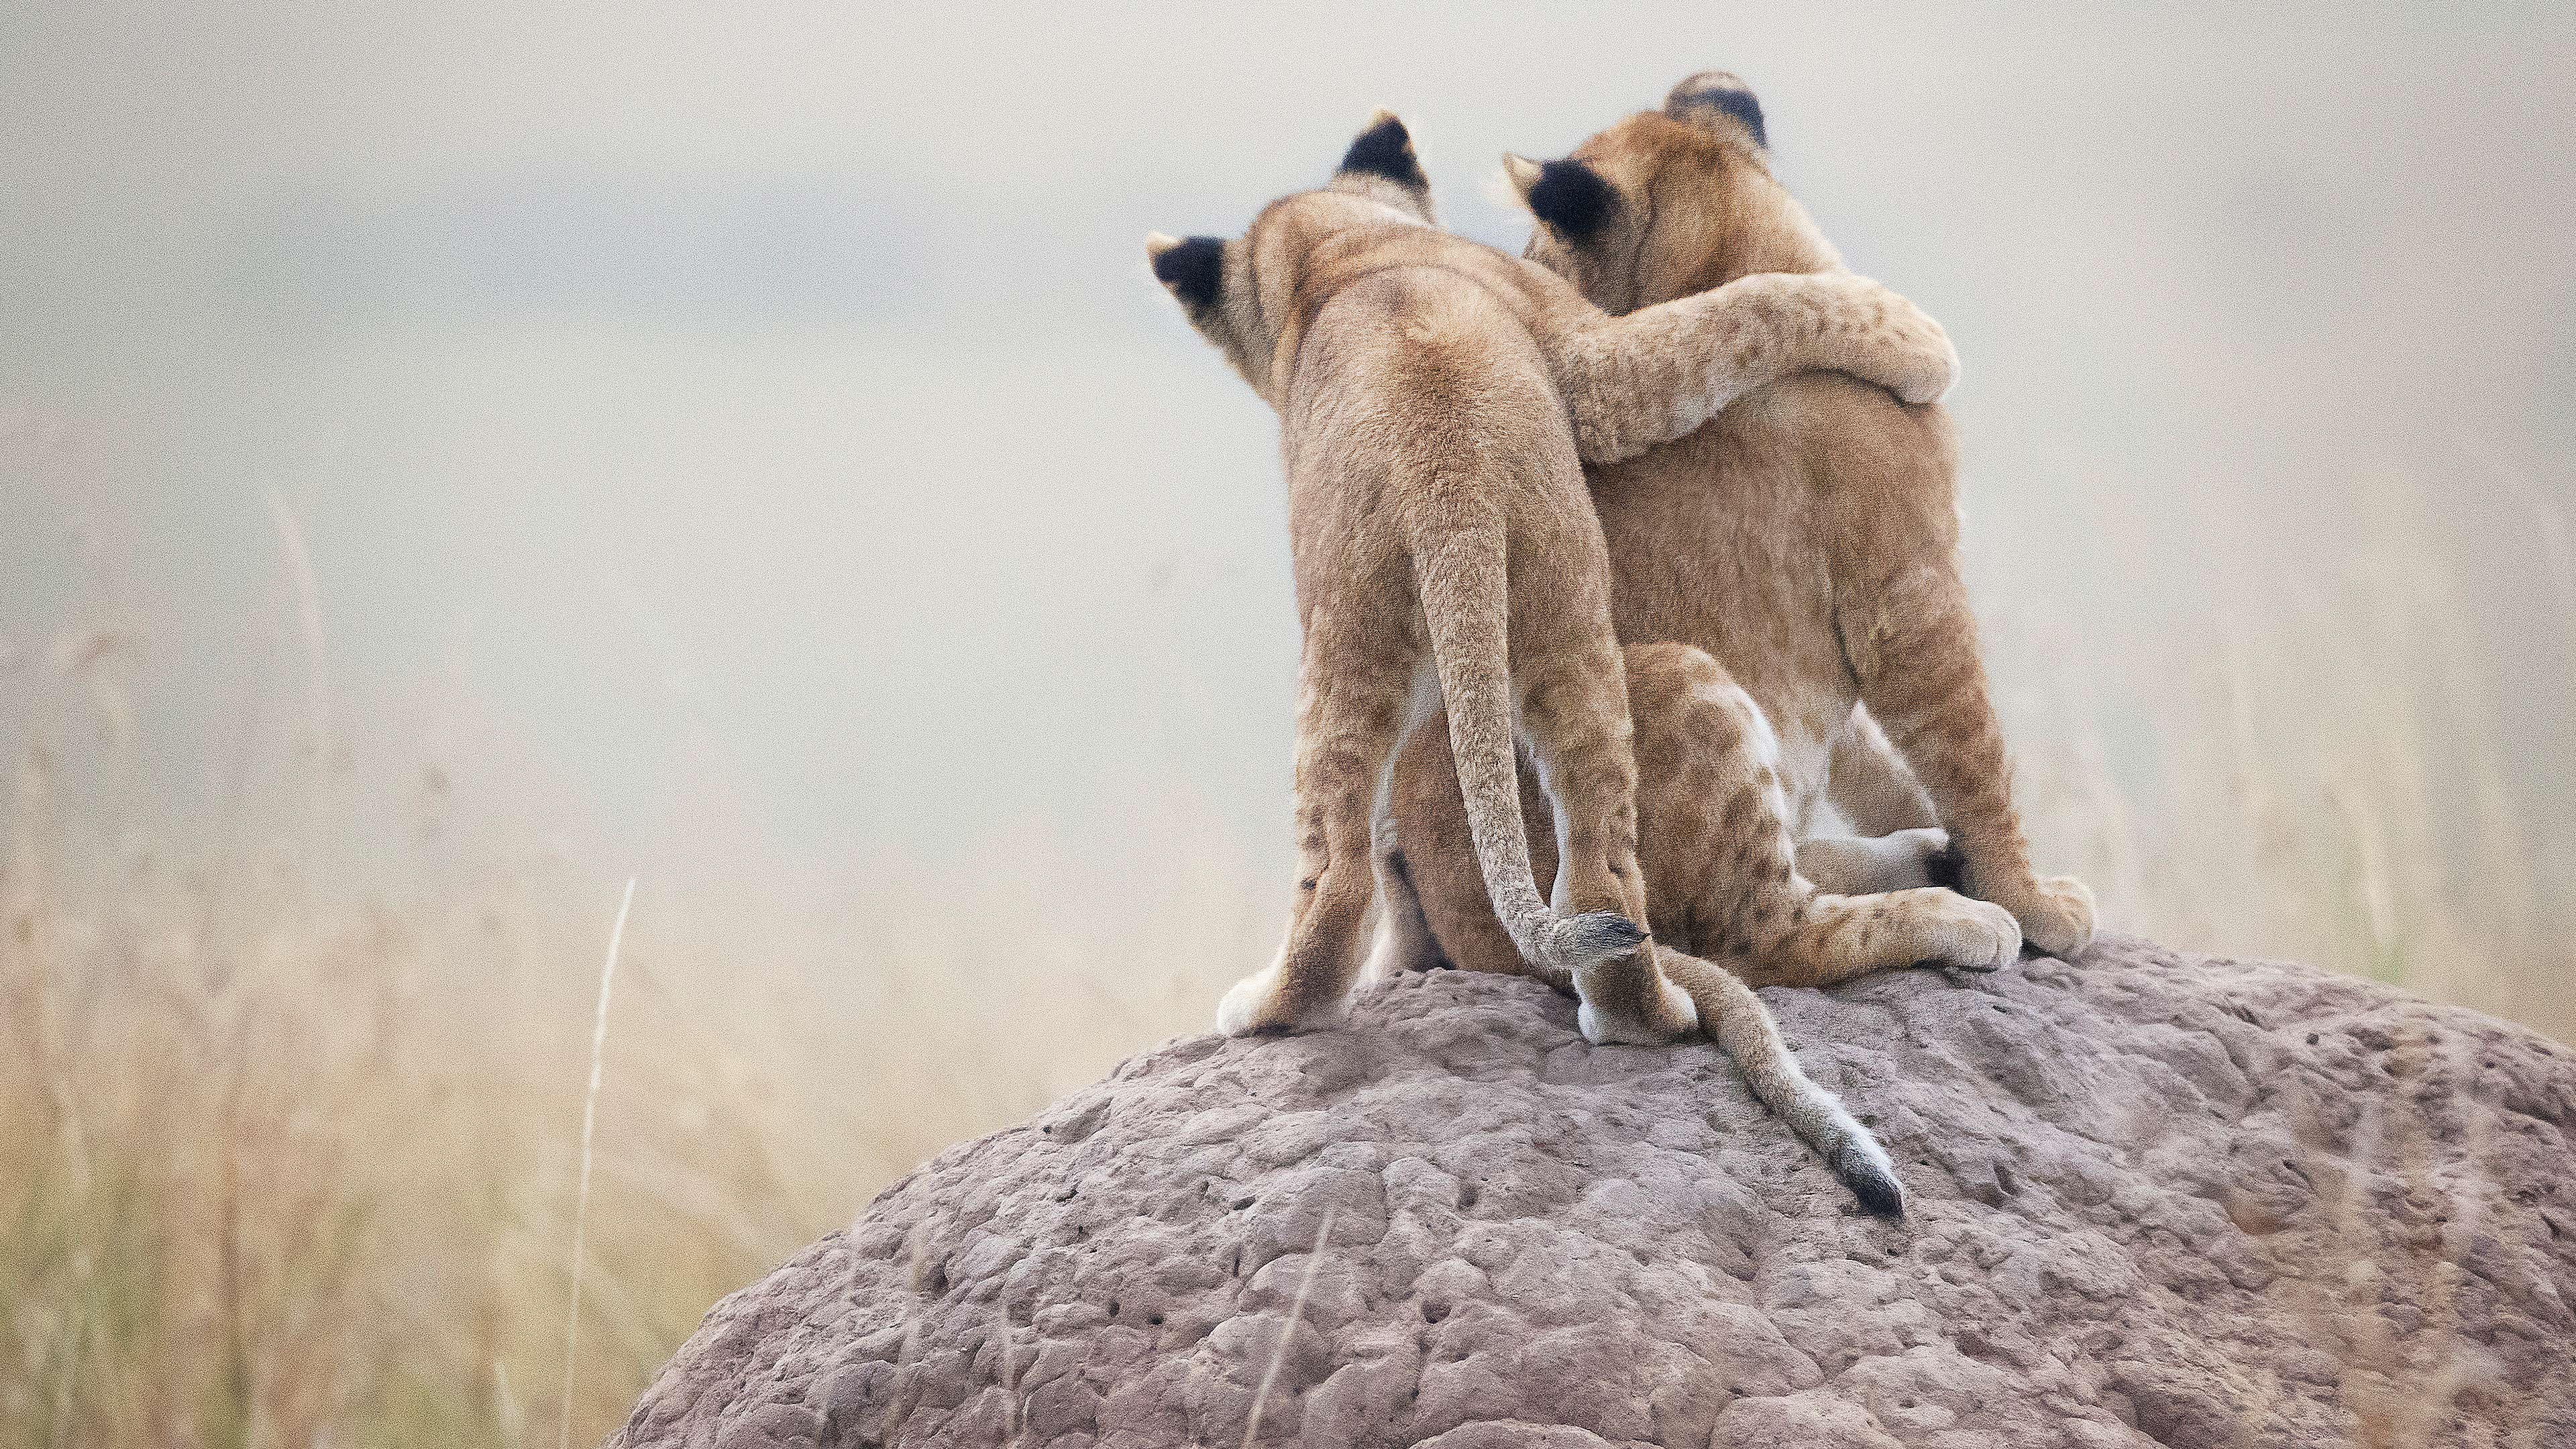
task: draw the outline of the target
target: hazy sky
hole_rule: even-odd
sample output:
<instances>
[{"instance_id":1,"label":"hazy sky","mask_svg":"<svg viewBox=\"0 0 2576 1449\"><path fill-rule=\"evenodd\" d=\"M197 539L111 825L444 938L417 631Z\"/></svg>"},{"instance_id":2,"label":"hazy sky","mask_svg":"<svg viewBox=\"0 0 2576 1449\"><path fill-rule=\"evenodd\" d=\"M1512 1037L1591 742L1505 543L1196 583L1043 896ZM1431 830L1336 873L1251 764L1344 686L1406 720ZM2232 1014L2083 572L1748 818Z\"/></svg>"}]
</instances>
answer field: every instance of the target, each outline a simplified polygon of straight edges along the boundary
<instances>
[{"instance_id":1,"label":"hazy sky","mask_svg":"<svg viewBox=\"0 0 2576 1449\"><path fill-rule=\"evenodd\" d=\"M1450 223L1516 250L1525 227L1490 197L1498 152L1557 153L1701 67L1734 68L1763 95L1782 173L1852 262L1922 301L1959 341L1974 581L1985 613L2093 666L2113 745L2156 729L2156 681L2235 611L2308 607L2392 486L2438 499L2421 529L2501 663L2485 677L2524 793L2566 810L2567 674L2512 664L2548 585L2528 499L2496 482L2495 461L2565 508L2576 425L2576 17L2563 5L2002 7L1040 6L31 3L0 17L0 531L0 640L42 641L83 587L64 526L91 528L152 640L137 685L152 769L194 800L279 622L273 487L304 530L345 729L414 729L425 697L474 713L618 829L650 829L714 775L781 848L822 858L942 847L1029 823L1114 849L1142 811L1178 798L1283 872L1293 635L1272 419L1143 276L1142 233L1232 230L1273 194L1317 181L1373 105L1413 120Z\"/></svg>"}]
</instances>

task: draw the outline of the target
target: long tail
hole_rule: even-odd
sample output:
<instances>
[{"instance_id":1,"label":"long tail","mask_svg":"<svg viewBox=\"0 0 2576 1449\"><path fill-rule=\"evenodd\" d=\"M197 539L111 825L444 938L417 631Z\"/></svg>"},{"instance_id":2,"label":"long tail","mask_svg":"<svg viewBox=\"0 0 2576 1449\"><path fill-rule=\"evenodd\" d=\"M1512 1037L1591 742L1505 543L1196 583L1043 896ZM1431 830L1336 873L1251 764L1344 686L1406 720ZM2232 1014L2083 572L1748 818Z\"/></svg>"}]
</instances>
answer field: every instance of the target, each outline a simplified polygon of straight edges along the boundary
<instances>
[{"instance_id":1,"label":"long tail","mask_svg":"<svg viewBox=\"0 0 2576 1449\"><path fill-rule=\"evenodd\" d=\"M1470 526L1446 529L1415 552L1416 570L1434 658L1445 699L1453 751L1477 860L1498 918L1525 959L1563 984L1583 969L1630 953L1647 938L1644 929L1615 911L1568 917L1551 910L1535 886L1520 806L1509 673L1505 542L1500 526Z\"/></svg>"},{"instance_id":2,"label":"long tail","mask_svg":"<svg viewBox=\"0 0 2576 1449\"><path fill-rule=\"evenodd\" d=\"M1744 982L1718 965L1666 948L1658 954L1664 973L1692 997L1703 1028L1744 1076L1754 1095L1803 1138L1870 1211L1889 1217L1903 1217L1904 1194L1887 1152L1835 1097L1806 1076L1780 1036L1770 1012Z\"/></svg>"}]
</instances>

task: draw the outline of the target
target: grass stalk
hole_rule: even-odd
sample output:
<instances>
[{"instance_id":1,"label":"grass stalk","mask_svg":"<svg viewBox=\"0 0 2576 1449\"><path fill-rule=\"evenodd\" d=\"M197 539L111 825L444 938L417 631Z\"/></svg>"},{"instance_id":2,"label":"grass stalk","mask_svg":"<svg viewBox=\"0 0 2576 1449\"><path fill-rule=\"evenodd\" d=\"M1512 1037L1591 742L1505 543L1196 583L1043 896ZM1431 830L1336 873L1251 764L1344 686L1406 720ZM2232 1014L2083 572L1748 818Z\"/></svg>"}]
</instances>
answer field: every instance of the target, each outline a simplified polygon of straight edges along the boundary
<instances>
[{"instance_id":1,"label":"grass stalk","mask_svg":"<svg viewBox=\"0 0 2576 1449\"><path fill-rule=\"evenodd\" d=\"M1338 1204L1328 1203L1319 1226L1318 1234L1287 1321L1283 1327L1256 1393L1243 1441L1243 1449L1251 1449L1257 1438L1262 1419L1293 1335L1300 1322L1321 1263L1321 1254L1328 1241Z\"/></svg>"},{"instance_id":2,"label":"grass stalk","mask_svg":"<svg viewBox=\"0 0 2576 1449\"><path fill-rule=\"evenodd\" d=\"M309 847L318 862L326 855L324 835L334 746L328 673L318 582L309 548L298 519L280 491L272 485L266 492L266 502L295 587L298 626L307 654L307 705L312 733L313 779Z\"/></svg>"},{"instance_id":3,"label":"grass stalk","mask_svg":"<svg viewBox=\"0 0 2576 1449\"><path fill-rule=\"evenodd\" d=\"M559 1418L558 1449L569 1449L580 1321L587 1218L592 1178L597 1104L602 1084L605 1044L613 985L624 933L637 882L631 876L625 887L604 962L595 1008L590 1069L584 1106L569 1275L570 1280Z\"/></svg>"}]
</instances>

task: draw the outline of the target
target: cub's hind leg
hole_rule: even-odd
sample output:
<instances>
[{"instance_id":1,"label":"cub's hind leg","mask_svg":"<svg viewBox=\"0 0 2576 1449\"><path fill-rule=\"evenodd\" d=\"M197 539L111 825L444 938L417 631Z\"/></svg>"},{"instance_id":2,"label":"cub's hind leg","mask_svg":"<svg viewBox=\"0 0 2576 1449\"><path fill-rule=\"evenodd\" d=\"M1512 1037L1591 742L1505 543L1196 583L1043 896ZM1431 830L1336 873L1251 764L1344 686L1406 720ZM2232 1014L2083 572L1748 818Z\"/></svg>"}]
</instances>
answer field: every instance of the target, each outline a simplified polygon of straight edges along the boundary
<instances>
[{"instance_id":1,"label":"cub's hind leg","mask_svg":"<svg viewBox=\"0 0 2576 1449\"><path fill-rule=\"evenodd\" d=\"M1877 836L1811 836L1797 840L1795 862L1798 873L1823 892L1844 895L1868 894L1932 886L1956 886L1959 869L1946 832L1936 827L1919 827Z\"/></svg>"},{"instance_id":2,"label":"cub's hind leg","mask_svg":"<svg viewBox=\"0 0 2576 1449\"><path fill-rule=\"evenodd\" d=\"M1465 971L1535 975L1569 995L1574 991L1573 976L1524 959L1495 913L1476 858L1444 712L1415 730L1399 754L1391 792L1392 848L1401 855L1408 891L1432 938L1436 959ZM1551 808L1524 760L1518 777L1534 877L1552 880L1558 869Z\"/></svg>"},{"instance_id":3,"label":"cub's hind leg","mask_svg":"<svg viewBox=\"0 0 2576 1449\"><path fill-rule=\"evenodd\" d=\"M1424 905L1414 862L1405 851L1397 829L1397 800L1406 783L1405 766L1421 754L1415 744L1426 723L1434 722L1447 761L1446 721L1435 671L1420 671L1394 748L1381 772L1371 808L1371 851L1377 897L1376 932L1362 978L1380 982L1407 971L1435 969L1448 964ZM1460 831L1466 830L1463 801L1453 796L1450 803Z\"/></svg>"},{"instance_id":4,"label":"cub's hind leg","mask_svg":"<svg viewBox=\"0 0 2576 1449\"><path fill-rule=\"evenodd\" d=\"M1873 894L1831 895L1800 881L1794 883L1785 919L1773 914L1768 925L1735 931L1721 919L1719 929L1694 944L1713 952L1744 950L1740 972L1753 985L1831 985L1880 970L1926 965L1988 972L2012 963L2023 941L2018 922L2001 907L1942 888L1920 888Z\"/></svg>"},{"instance_id":5,"label":"cub's hind leg","mask_svg":"<svg viewBox=\"0 0 2576 1449\"><path fill-rule=\"evenodd\" d=\"M1955 570L1943 564L1924 564L1846 592L1836 608L1845 651L1864 701L1927 791L1959 857L1961 890L2009 909L2034 947L2060 957L2080 954L2093 938L2096 912L2090 890L2072 877L2039 878L2031 867L2027 840L2011 796L2010 764L1978 651L1976 625Z\"/></svg>"},{"instance_id":6,"label":"cub's hind leg","mask_svg":"<svg viewBox=\"0 0 2576 1449\"><path fill-rule=\"evenodd\" d=\"M1724 669L1703 651L1675 643L1630 648L1628 670L1640 768L1656 784L1640 794L1640 829L1651 892L1650 923L1657 934L1689 951L1729 962L1751 984L1829 985L1872 971L1922 964L1993 970L2009 962L2020 947L2020 931L2006 910L1934 888L1848 896L1822 893L1798 871L1798 848L1790 836L1777 764L1778 744L1766 717Z\"/></svg>"},{"instance_id":7,"label":"cub's hind leg","mask_svg":"<svg viewBox=\"0 0 2576 1449\"><path fill-rule=\"evenodd\" d=\"M1959 884L1958 861L1931 801L1866 707L1856 704L1832 745L1825 788L1832 812L1849 824L1849 833L1802 834L1797 843L1797 872L1828 894L1852 895Z\"/></svg>"},{"instance_id":8,"label":"cub's hind leg","mask_svg":"<svg viewBox=\"0 0 2576 1449\"><path fill-rule=\"evenodd\" d=\"M1834 739L1829 759L1826 792L1831 805L1851 824L1853 834L1864 837L1883 837L1907 830L1938 826L1940 820L1931 799L1867 708L1856 703L1842 731Z\"/></svg>"},{"instance_id":9,"label":"cub's hind leg","mask_svg":"<svg viewBox=\"0 0 2576 1449\"><path fill-rule=\"evenodd\" d=\"M1377 893L1376 927L1361 980L1371 982L1384 981L1408 971L1431 970L1447 965L1437 938L1430 924L1414 880L1412 863L1395 836L1391 815L1372 823L1372 854Z\"/></svg>"},{"instance_id":10,"label":"cub's hind leg","mask_svg":"<svg viewBox=\"0 0 2576 1449\"><path fill-rule=\"evenodd\" d=\"M1606 624L1606 597L1597 635L1573 633L1560 618L1527 626L1516 616L1513 654L1520 719L1542 790L1552 806L1558 859L1552 902L1559 914L1581 916L1608 910L1635 922L1647 919L1650 895L1638 859L1637 771L1622 660ZM1593 1042L1655 1043L1672 1039L1697 1025L1692 998L1661 973L1649 940L1624 955L1585 964L1575 971L1581 1030ZM1558 631L1552 640L1542 635L1551 623Z\"/></svg>"},{"instance_id":11,"label":"cub's hind leg","mask_svg":"<svg viewBox=\"0 0 2576 1449\"><path fill-rule=\"evenodd\" d=\"M1360 937L1375 889L1371 842L1372 804L1406 721L1421 647L1366 609L1336 610L1321 604L1308 620L1300 683L1295 789L1300 881L1287 937L1274 964L1236 984L1220 1004L1218 1027L1229 1035L1310 1029L1340 1021L1361 965Z\"/></svg>"},{"instance_id":12,"label":"cub's hind leg","mask_svg":"<svg viewBox=\"0 0 2576 1449\"><path fill-rule=\"evenodd\" d=\"M1798 873L1827 894L1854 895L1958 884L1958 862L1928 796L1865 707L1856 704L1832 745L1824 789L1831 811L1849 825L1849 833L1800 834L1796 859Z\"/></svg>"}]
</instances>

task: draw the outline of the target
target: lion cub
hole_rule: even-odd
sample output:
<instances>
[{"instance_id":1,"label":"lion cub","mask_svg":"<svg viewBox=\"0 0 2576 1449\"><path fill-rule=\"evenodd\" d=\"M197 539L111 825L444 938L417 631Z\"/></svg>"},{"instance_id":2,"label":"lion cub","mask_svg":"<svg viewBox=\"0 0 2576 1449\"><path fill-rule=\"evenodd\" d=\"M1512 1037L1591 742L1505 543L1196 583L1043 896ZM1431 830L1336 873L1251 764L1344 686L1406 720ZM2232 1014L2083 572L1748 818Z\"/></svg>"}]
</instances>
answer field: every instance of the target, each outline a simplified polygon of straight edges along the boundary
<instances>
[{"instance_id":1,"label":"lion cub","mask_svg":"<svg viewBox=\"0 0 2576 1449\"><path fill-rule=\"evenodd\" d=\"M1296 591L1303 635L1295 790L1302 887L1279 959L1229 992L1218 1019L1228 1033L1308 1028L1343 1014L1374 890L1371 817L1404 736L1444 700L1462 810L1482 889L1518 957L1582 997L1581 1026L1592 1041L1666 1041L1695 1025L1693 1001L1659 974L1641 926L1648 902L1638 873L1628 694L1610 619L1609 567L1580 460L1627 456L1692 430L1745 389L1805 367L1846 367L1923 399L1944 391L1956 361L1938 327L1894 295L1850 276L1763 279L1609 318L1548 270L1435 229L1427 185L1402 122L1384 112L1352 144L1330 186L1272 202L1239 240L1148 238L1152 268L1194 324L1281 416ZM1553 910L1534 885L1515 763L1515 737L1527 744L1552 804L1557 864Z\"/></svg>"},{"instance_id":2,"label":"lion cub","mask_svg":"<svg viewBox=\"0 0 2576 1449\"><path fill-rule=\"evenodd\" d=\"M2023 939L2060 956L2081 952L2095 928L2091 894L2077 881L2033 874L1957 561L1956 444L1947 415L1844 377L1816 374L1781 379L1740 399L1691 437L1590 475L1611 562L1614 621L1623 642L1679 641L1628 651L1628 678L1645 778L1640 847L1650 891L1648 923L1664 940L1714 957L1754 983L1824 984L1917 961L1988 969L2011 961ZM1838 273L1841 260L1769 171L1759 103L1733 76L1707 72L1677 86L1661 111L1633 115L1554 163L1506 158L1507 172L1539 222L1527 253L1615 314L1757 273ZM1451 860L1457 829L1447 767L1428 731L1401 763L1384 869L1394 881L1381 948L1394 966L1439 959L1478 969L1519 969L1496 945L1477 883ZM1891 888L1926 887L1951 860L1969 901L1944 890ZM1842 816L1884 841L1842 837Z\"/></svg>"}]
</instances>

